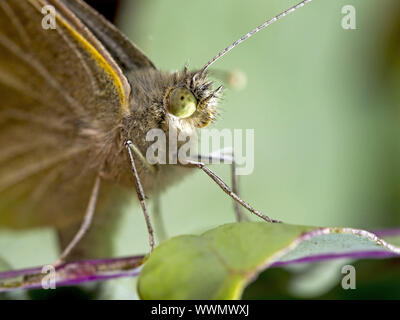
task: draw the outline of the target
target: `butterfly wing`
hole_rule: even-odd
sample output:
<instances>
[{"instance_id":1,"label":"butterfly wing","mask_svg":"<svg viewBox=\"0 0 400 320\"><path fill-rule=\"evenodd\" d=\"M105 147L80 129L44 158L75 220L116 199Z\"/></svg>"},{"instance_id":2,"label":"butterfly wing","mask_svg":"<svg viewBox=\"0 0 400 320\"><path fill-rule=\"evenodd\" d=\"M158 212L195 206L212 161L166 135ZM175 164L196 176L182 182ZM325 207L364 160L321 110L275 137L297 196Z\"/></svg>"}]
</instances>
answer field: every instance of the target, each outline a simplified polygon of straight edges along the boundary
<instances>
[{"instance_id":1,"label":"butterfly wing","mask_svg":"<svg viewBox=\"0 0 400 320\"><path fill-rule=\"evenodd\" d=\"M106 142L112 141L122 113L129 112L130 85L114 57L121 61L135 55L134 62L123 68L153 67L150 61L136 48L124 41L121 49L114 45L113 55L105 48L90 29L82 23L72 10L77 10L84 5L81 1L1 0L0 5L0 95L2 99L0 106L0 225L17 228L48 225L59 226L74 223L82 217L85 211L95 177L99 169L98 163L92 160L98 158L97 150L104 148ZM96 35L109 36L107 47L112 43L112 37L123 37L100 16L90 9L86 20L94 17L100 29ZM101 188L99 208L110 207L113 193L121 194L117 186L105 183ZM56 29L43 29L42 22L51 13L49 5L56 9ZM70 2L74 7L65 6Z\"/></svg>"},{"instance_id":2,"label":"butterfly wing","mask_svg":"<svg viewBox=\"0 0 400 320\"><path fill-rule=\"evenodd\" d=\"M153 63L131 42L112 24L104 18L88 5L84 2L79 0L61 0L61 2L75 14L104 46L114 59L125 74L140 68L155 68Z\"/></svg>"}]
</instances>

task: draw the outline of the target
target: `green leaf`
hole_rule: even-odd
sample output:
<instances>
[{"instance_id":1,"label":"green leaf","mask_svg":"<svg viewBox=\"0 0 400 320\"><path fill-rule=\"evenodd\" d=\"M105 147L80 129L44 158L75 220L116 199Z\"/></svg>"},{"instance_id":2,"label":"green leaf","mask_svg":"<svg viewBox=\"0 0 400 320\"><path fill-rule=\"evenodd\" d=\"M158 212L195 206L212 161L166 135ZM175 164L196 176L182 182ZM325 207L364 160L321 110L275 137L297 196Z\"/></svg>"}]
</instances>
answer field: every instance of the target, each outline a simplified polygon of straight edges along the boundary
<instances>
[{"instance_id":1,"label":"green leaf","mask_svg":"<svg viewBox=\"0 0 400 320\"><path fill-rule=\"evenodd\" d=\"M366 231L347 228L322 228L258 222L248 222L223 225L198 236L191 235L179 236L166 241L156 248L143 268L138 281L138 291L141 299L240 299L244 289L250 282L255 280L259 273L273 264L278 262L282 263L301 258L305 258L323 254L361 252L374 252L381 251L393 254L400 254L400 248L390 244Z\"/></svg>"}]
</instances>

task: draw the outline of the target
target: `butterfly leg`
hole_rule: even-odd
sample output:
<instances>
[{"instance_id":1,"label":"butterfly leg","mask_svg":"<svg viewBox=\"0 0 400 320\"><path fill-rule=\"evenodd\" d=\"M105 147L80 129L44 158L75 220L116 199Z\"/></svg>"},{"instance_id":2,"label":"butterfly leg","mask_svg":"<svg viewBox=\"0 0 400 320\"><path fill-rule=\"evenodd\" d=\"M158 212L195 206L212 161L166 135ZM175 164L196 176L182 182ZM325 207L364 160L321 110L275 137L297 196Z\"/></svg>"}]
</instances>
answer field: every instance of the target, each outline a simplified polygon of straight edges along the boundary
<instances>
[{"instance_id":1,"label":"butterfly leg","mask_svg":"<svg viewBox=\"0 0 400 320\"><path fill-rule=\"evenodd\" d=\"M167 236L161 214L160 199L160 198L157 194L154 198L153 203L154 207L153 211L153 215L155 224L155 229L157 232L158 236L158 240L161 241L167 238ZM132 151L136 155L139 160L150 173L154 175L156 171L155 167L149 163L140 151L133 143L134 142L129 141L127 143Z\"/></svg>"},{"instance_id":2,"label":"butterfly leg","mask_svg":"<svg viewBox=\"0 0 400 320\"><path fill-rule=\"evenodd\" d=\"M153 214L155 226L156 233L158 241L160 242L168 238L163 219L161 212L161 208L160 197L161 196L157 195L153 198Z\"/></svg>"},{"instance_id":3,"label":"butterfly leg","mask_svg":"<svg viewBox=\"0 0 400 320\"><path fill-rule=\"evenodd\" d=\"M228 185L212 171L202 162L190 160L187 160L187 164L184 165L188 166L197 167L203 171L213 180L214 180L221 189L237 202L251 212L265 221L275 223L279 223L280 221L271 218L263 214L259 211L255 209L242 199L228 187Z\"/></svg>"},{"instance_id":4,"label":"butterfly leg","mask_svg":"<svg viewBox=\"0 0 400 320\"><path fill-rule=\"evenodd\" d=\"M197 156L198 161L201 161L203 159L208 159L209 162L216 161L221 161L225 162L230 163L231 169L231 174L232 192L239 196L239 177L236 173L236 163L234 157L234 153L232 148L228 148L230 149L225 149L219 150L208 156L200 155ZM242 211L242 207L236 200L233 201L236 219L239 222L249 220Z\"/></svg>"},{"instance_id":5,"label":"butterfly leg","mask_svg":"<svg viewBox=\"0 0 400 320\"><path fill-rule=\"evenodd\" d=\"M135 161L133 155L133 151L135 154L139 153L139 158L143 156L133 143L132 141L128 140L125 144L128 152L131 165L132 171L135 181L136 189L138 197L145 219L148 231L149 237L150 252L152 252L154 248L154 234L147 208L145 194L136 168Z\"/></svg>"},{"instance_id":6,"label":"butterfly leg","mask_svg":"<svg viewBox=\"0 0 400 320\"><path fill-rule=\"evenodd\" d=\"M52 264L56 265L62 263L68 256L74 248L77 245L87 232L91 226L100 188L101 182L101 174L99 173L96 178L95 183L93 187L88 205L86 211L83 221L78 231L73 238L65 248L55 263Z\"/></svg>"}]
</instances>

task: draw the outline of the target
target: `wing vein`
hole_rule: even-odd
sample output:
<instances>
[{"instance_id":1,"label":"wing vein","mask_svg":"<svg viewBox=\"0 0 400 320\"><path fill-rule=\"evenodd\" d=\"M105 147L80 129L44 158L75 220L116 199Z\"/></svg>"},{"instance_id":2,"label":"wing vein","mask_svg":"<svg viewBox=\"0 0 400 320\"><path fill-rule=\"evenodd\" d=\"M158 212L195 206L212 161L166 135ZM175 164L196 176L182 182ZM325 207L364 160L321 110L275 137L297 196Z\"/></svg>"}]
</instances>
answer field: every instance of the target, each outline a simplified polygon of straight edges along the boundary
<instances>
[{"instance_id":1,"label":"wing vein","mask_svg":"<svg viewBox=\"0 0 400 320\"><path fill-rule=\"evenodd\" d=\"M22 82L18 79L14 77L10 74L9 73L5 73L4 70L0 73L0 84L4 84L3 85L15 90L21 94L25 95L41 103L45 106L50 107L50 106L44 98L32 90Z\"/></svg>"},{"instance_id":2,"label":"wing vein","mask_svg":"<svg viewBox=\"0 0 400 320\"><path fill-rule=\"evenodd\" d=\"M66 36L64 31L61 30L61 28L56 28L57 32L58 32L65 42L72 50L71 50L77 57L83 68L88 76L90 80L91 86L93 90L96 94L100 94L100 90L96 83L96 81L92 71L90 69L88 65L85 61L82 55L78 49L75 43L74 43Z\"/></svg>"},{"instance_id":3,"label":"wing vein","mask_svg":"<svg viewBox=\"0 0 400 320\"><path fill-rule=\"evenodd\" d=\"M26 47L29 48L30 41L28 36L25 30L24 26L21 22L17 17L11 7L4 1L0 1L0 6L3 10L6 15L8 16L15 28L19 34Z\"/></svg>"},{"instance_id":4,"label":"wing vein","mask_svg":"<svg viewBox=\"0 0 400 320\"><path fill-rule=\"evenodd\" d=\"M1 114L9 119L20 121L26 121L35 124L39 125L48 129L54 129L61 132L70 131L72 128L64 121L59 121L61 120L55 117L48 118L50 117L44 117L40 115L39 116L35 113L30 112L18 109L5 109Z\"/></svg>"},{"instance_id":5,"label":"wing vein","mask_svg":"<svg viewBox=\"0 0 400 320\"><path fill-rule=\"evenodd\" d=\"M66 101L70 106L73 112L79 114L84 110L83 106L72 97L68 92L64 90L58 82L47 70L39 61L35 60L33 56L22 51L20 47L14 43L14 42L3 35L0 34L0 44L18 57L26 63L31 66L45 79L47 83L55 89Z\"/></svg>"},{"instance_id":6,"label":"wing vein","mask_svg":"<svg viewBox=\"0 0 400 320\"><path fill-rule=\"evenodd\" d=\"M40 172L62 161L69 159L78 154L88 150L88 148L75 148L52 157L49 157L39 162L35 162L25 166L22 170L17 172L13 171L0 180L0 193L11 187Z\"/></svg>"}]
</instances>

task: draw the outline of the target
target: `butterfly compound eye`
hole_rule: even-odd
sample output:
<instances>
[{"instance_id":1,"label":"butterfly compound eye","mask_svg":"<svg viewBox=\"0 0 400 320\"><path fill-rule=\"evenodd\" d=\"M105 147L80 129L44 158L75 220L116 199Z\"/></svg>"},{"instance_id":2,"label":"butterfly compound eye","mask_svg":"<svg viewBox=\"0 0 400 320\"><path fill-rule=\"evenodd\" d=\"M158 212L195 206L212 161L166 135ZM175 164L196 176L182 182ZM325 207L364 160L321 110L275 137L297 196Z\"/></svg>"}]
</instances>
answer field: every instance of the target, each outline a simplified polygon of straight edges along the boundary
<instances>
[{"instance_id":1,"label":"butterfly compound eye","mask_svg":"<svg viewBox=\"0 0 400 320\"><path fill-rule=\"evenodd\" d=\"M189 117L196 111L197 101L191 91L185 88L176 88L171 91L169 96L169 100L167 108L170 113L180 118L185 118Z\"/></svg>"}]
</instances>

